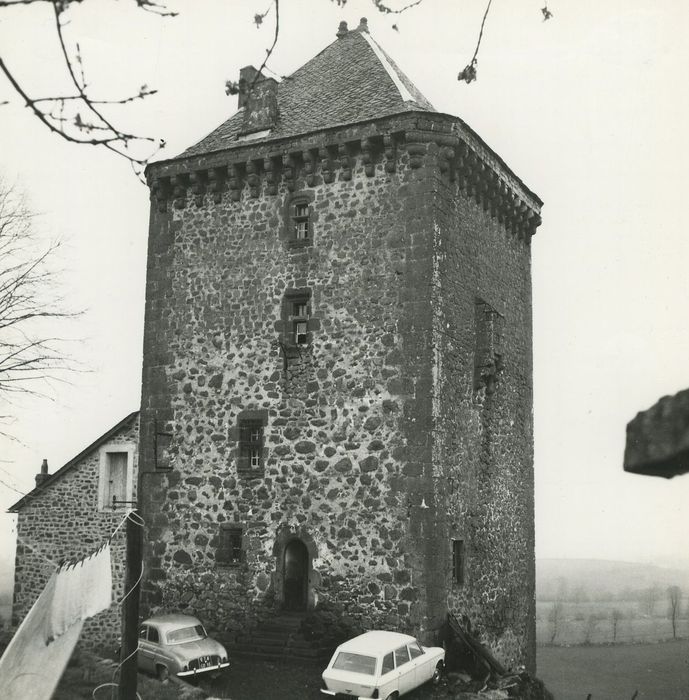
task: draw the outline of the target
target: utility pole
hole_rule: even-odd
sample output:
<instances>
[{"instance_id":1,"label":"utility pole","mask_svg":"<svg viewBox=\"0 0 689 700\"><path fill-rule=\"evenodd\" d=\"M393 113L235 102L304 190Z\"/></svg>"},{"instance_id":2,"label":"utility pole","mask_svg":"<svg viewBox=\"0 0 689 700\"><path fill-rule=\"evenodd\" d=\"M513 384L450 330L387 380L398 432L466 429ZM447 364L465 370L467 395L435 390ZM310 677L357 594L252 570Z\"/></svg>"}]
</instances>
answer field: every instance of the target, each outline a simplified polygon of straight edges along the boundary
<instances>
[{"instance_id":1,"label":"utility pole","mask_svg":"<svg viewBox=\"0 0 689 700\"><path fill-rule=\"evenodd\" d=\"M118 691L118 700L137 700L137 660L140 584L143 562L143 521L137 508L129 513L126 524L126 546L125 597L122 612L122 635L120 657L121 664Z\"/></svg>"}]
</instances>

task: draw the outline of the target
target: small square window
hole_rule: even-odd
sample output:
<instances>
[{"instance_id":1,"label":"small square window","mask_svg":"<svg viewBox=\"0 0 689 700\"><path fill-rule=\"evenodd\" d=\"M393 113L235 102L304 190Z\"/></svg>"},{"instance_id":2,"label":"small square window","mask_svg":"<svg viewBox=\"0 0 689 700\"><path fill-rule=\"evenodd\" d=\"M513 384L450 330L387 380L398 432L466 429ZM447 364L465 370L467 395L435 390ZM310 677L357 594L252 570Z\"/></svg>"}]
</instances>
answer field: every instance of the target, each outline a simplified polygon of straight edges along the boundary
<instances>
[{"instance_id":1,"label":"small square window","mask_svg":"<svg viewBox=\"0 0 689 700\"><path fill-rule=\"evenodd\" d=\"M307 303L302 301L294 303L294 307L293 309L295 317L299 317L303 318L307 317Z\"/></svg>"}]
</instances>

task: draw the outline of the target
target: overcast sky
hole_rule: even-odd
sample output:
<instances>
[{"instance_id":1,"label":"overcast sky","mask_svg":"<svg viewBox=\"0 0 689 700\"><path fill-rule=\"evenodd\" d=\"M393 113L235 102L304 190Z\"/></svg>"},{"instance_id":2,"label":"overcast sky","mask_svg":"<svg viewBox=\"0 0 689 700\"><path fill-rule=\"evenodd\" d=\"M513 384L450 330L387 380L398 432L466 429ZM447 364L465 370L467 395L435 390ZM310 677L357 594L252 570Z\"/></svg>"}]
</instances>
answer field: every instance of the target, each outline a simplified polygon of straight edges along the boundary
<instances>
[{"instance_id":1,"label":"overcast sky","mask_svg":"<svg viewBox=\"0 0 689 700\"><path fill-rule=\"evenodd\" d=\"M341 18L354 27L366 15L373 35L439 111L462 116L544 202L543 223L533 240L537 556L686 563L688 476L670 481L624 474L622 466L626 422L661 397L689 387L689 239L687 229L689 138L689 4L680 0L551 1L552 20L542 22L542 0L495 0L488 16L478 59L478 80L468 86L455 78L473 54L485 5L482 0L429 0L400 16L380 16L368 0L349 0L343 9L329 0L282 0L280 41L269 66L280 75L290 74L333 40ZM62 334L77 339L71 350L86 370L55 389L52 401L28 399L0 409L17 417L10 430L19 443L0 437L0 507L3 511L29 489L44 456L53 472L139 404L148 194L125 162L104 151L67 144L38 124L0 78L0 124L0 173L26 191L43 236L62 238L63 291L69 304L85 313ZM175 155L213 129L236 109L236 97L224 96L224 83L247 64L259 65L272 38L272 14L259 31L251 20L270 0L170 0L181 16L166 20L135 9L133 1L87 0L72 10L68 36L79 42L93 93L106 98L131 94L144 83L160 91L144 103L113 111L127 128L166 139L165 158ZM0 11L1 55L34 96L61 84L59 57L49 9L31 6ZM0 547L8 548L10 516L0 516Z\"/></svg>"}]
</instances>

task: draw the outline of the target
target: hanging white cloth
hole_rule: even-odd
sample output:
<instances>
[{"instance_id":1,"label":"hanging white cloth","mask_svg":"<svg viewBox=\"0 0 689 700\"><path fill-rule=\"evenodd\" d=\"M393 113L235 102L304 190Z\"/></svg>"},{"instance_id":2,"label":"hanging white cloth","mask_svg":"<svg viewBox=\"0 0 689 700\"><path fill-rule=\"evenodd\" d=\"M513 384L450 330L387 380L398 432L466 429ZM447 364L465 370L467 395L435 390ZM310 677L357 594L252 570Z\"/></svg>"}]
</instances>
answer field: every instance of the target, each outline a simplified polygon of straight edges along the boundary
<instances>
[{"instance_id":1,"label":"hanging white cloth","mask_svg":"<svg viewBox=\"0 0 689 700\"><path fill-rule=\"evenodd\" d=\"M0 697L4 700L49 700L53 693L67 664L80 635L83 622L77 622L50 644L46 644L44 634L46 620L51 611L57 575L54 573L16 632L0 660Z\"/></svg>"},{"instance_id":2,"label":"hanging white cloth","mask_svg":"<svg viewBox=\"0 0 689 700\"><path fill-rule=\"evenodd\" d=\"M95 553L76 563L58 571L50 617L46 621L46 627L44 637L47 642L60 636L75 622L84 620L109 607L112 602L112 585L111 552L109 543Z\"/></svg>"},{"instance_id":3,"label":"hanging white cloth","mask_svg":"<svg viewBox=\"0 0 689 700\"><path fill-rule=\"evenodd\" d=\"M0 699L5 700L50 700L81 633L84 620L109 607L112 602L112 577L110 543L75 565L62 567L52 574L48 582L15 634L0 661Z\"/></svg>"}]
</instances>

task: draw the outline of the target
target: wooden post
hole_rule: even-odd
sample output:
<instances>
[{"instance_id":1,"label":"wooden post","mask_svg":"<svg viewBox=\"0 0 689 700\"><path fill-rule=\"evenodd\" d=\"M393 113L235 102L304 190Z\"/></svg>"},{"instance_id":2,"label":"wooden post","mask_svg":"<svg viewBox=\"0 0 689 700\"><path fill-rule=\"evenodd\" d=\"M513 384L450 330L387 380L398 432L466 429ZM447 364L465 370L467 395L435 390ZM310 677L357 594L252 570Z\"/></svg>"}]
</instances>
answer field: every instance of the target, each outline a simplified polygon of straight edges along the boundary
<instances>
[{"instance_id":1,"label":"wooden post","mask_svg":"<svg viewBox=\"0 0 689 700\"><path fill-rule=\"evenodd\" d=\"M118 693L118 700L137 700L137 663L136 652L138 645L139 602L140 594L140 581L142 569L143 533L143 521L138 511L134 509L126 521L126 553L125 594L129 593L124 601L122 613L122 639L120 657L121 664Z\"/></svg>"}]
</instances>

